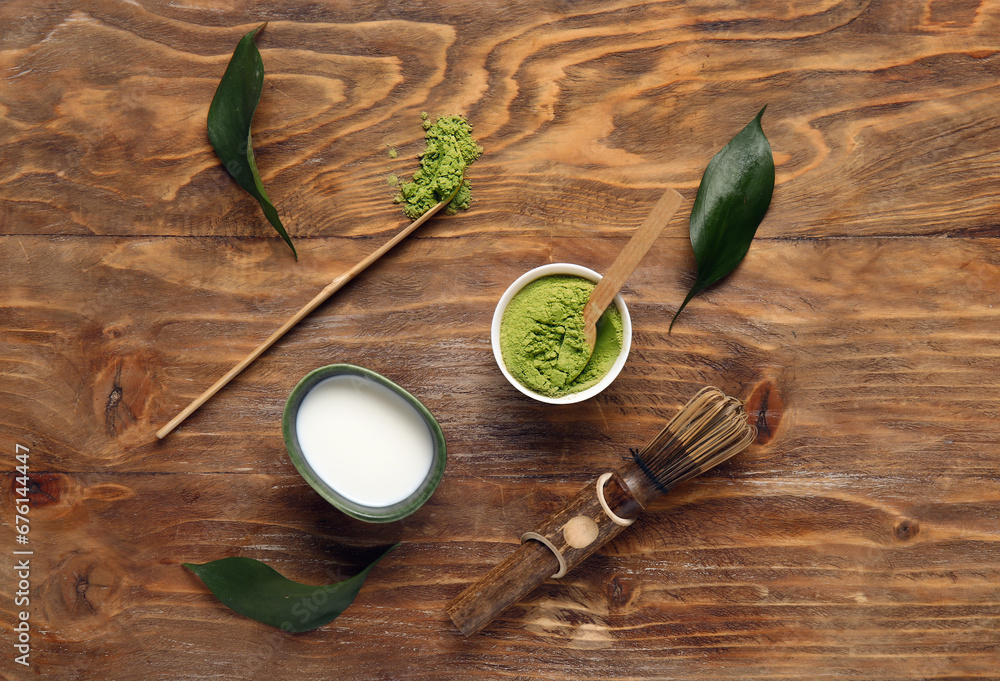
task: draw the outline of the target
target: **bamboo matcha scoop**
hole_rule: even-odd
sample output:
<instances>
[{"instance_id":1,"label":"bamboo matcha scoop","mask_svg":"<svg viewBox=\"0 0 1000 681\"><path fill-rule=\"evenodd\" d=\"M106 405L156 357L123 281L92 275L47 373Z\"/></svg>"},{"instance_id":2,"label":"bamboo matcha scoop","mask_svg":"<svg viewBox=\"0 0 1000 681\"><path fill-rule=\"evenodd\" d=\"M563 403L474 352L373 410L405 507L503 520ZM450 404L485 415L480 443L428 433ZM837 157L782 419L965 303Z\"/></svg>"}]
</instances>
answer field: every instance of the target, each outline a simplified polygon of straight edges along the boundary
<instances>
[{"instance_id":1,"label":"bamboo matcha scoop","mask_svg":"<svg viewBox=\"0 0 1000 681\"><path fill-rule=\"evenodd\" d=\"M558 369L566 373L566 383L572 382L585 368L594 350L596 339L596 328L599 319L677 210L682 200L681 194L672 189L667 189L593 290L583 311L583 330L585 346L584 351L570 350L565 339L557 360Z\"/></svg>"}]
</instances>

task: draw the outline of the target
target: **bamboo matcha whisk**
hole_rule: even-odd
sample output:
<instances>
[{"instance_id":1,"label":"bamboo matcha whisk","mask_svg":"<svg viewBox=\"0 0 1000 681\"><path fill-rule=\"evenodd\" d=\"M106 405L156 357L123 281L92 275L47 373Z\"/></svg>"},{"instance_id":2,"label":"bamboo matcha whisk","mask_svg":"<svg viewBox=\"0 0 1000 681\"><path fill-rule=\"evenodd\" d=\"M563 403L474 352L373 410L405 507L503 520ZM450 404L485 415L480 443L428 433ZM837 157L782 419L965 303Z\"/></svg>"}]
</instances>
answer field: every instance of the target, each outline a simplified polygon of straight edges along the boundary
<instances>
[{"instance_id":1,"label":"bamboo matcha whisk","mask_svg":"<svg viewBox=\"0 0 1000 681\"><path fill-rule=\"evenodd\" d=\"M448 614L463 634L470 635L479 631L510 605L520 600L549 577L559 578L631 524L648 503L683 482L712 468L747 447L756 436L756 429L748 423L742 403L709 386L696 394L651 442L619 469L602 474L535 531L525 533L517 550L478 582L467 589L448 605Z\"/></svg>"}]
</instances>

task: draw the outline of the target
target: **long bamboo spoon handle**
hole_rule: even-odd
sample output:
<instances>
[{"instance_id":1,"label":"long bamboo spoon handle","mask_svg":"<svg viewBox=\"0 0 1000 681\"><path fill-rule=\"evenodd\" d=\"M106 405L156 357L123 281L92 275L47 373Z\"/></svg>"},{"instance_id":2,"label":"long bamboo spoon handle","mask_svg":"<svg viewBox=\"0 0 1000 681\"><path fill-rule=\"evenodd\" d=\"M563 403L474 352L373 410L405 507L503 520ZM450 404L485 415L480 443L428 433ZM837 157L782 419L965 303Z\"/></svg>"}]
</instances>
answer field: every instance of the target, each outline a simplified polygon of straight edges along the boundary
<instances>
[{"instance_id":1,"label":"long bamboo spoon handle","mask_svg":"<svg viewBox=\"0 0 1000 681\"><path fill-rule=\"evenodd\" d=\"M678 192L668 188L636 231L601 280L592 291L583 312L585 338L592 351L596 337L596 323L649 249L680 206L682 198Z\"/></svg>"},{"instance_id":2,"label":"long bamboo spoon handle","mask_svg":"<svg viewBox=\"0 0 1000 681\"><path fill-rule=\"evenodd\" d=\"M431 208L375 251L349 270L335 279L246 357L194 400L156 433L157 439L162 439L240 373L287 332L347 283L386 253L450 202L454 198L454 194Z\"/></svg>"}]
</instances>

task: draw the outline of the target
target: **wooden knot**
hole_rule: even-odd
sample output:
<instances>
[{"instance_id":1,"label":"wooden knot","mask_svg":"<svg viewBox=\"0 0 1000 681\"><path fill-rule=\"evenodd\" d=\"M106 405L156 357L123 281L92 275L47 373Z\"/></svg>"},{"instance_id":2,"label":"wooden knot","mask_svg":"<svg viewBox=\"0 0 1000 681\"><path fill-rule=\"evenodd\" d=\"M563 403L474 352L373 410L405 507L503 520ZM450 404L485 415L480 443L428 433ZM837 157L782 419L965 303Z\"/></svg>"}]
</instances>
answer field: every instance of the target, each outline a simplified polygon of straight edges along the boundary
<instances>
[{"instance_id":1,"label":"wooden knot","mask_svg":"<svg viewBox=\"0 0 1000 681\"><path fill-rule=\"evenodd\" d=\"M629 605L632 601L635 590L635 582L625 575L619 574L615 574L608 582L606 588L606 594L609 604L613 611L620 611Z\"/></svg>"},{"instance_id":2,"label":"wooden knot","mask_svg":"<svg viewBox=\"0 0 1000 681\"><path fill-rule=\"evenodd\" d=\"M33 509L58 503L65 488L64 480L61 475L52 473L29 473L27 485L21 485L17 477L11 477L11 494L20 499L26 496L28 502ZM20 495L19 488L26 488L26 495Z\"/></svg>"},{"instance_id":3,"label":"wooden knot","mask_svg":"<svg viewBox=\"0 0 1000 681\"><path fill-rule=\"evenodd\" d=\"M771 380L765 380L757 385L745 405L750 424L755 426L757 430L756 443L761 445L766 444L774 438L778 430L785 409L783 399L776 386Z\"/></svg>"},{"instance_id":4,"label":"wooden knot","mask_svg":"<svg viewBox=\"0 0 1000 681\"><path fill-rule=\"evenodd\" d=\"M919 523L915 520L907 518L902 518L895 523L894 530L894 534L897 539L901 541L907 541L915 537L919 532Z\"/></svg>"},{"instance_id":5,"label":"wooden knot","mask_svg":"<svg viewBox=\"0 0 1000 681\"><path fill-rule=\"evenodd\" d=\"M158 363L158 358L150 352L145 350L131 353L116 347L109 351L109 357L103 368L98 371L94 387L94 410L104 422L106 434L110 437L118 437L128 428L143 419L154 392L152 373L153 369Z\"/></svg>"}]
</instances>

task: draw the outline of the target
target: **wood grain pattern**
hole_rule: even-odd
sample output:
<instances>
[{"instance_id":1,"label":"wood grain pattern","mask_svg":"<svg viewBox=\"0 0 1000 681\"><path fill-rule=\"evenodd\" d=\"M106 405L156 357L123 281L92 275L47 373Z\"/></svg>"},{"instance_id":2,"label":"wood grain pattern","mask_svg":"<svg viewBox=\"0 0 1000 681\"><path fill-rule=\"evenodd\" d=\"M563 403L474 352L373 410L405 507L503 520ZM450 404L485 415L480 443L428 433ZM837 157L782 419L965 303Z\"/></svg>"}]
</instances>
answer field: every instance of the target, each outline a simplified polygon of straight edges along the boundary
<instances>
[{"instance_id":1,"label":"wood grain pattern","mask_svg":"<svg viewBox=\"0 0 1000 681\"><path fill-rule=\"evenodd\" d=\"M0 678L7 679L497 679L879 679L1000 679L1000 117L1000 3L995 0L740 2L341 2L16 0L0 4L0 548ZM673 220L622 291L635 325L632 354L618 381L599 397L576 406L543 405L524 398L502 379L489 346L489 321L502 291L521 273L545 262L570 261L604 271L666 186L682 192L686 217L707 160L763 106L778 177L772 205L745 260L733 275L692 301L669 335L666 327L695 276L684 220ZM759 435L752 449L673 492L563 580L547 583L475 637L463 638L444 613L446 604L510 553L519 539L592 479L648 440L692 393L708 383L744 398ZM374 527L338 514L307 487L284 454L279 417L290 388L312 368L347 361L379 371L417 395L441 421L450 450L445 479L427 506L399 523ZM153 433L335 277L383 243L405 222L385 178L413 172L422 137L418 113L466 113L487 153L471 169L473 210L433 220L336 294L161 443ZM354 605L331 624L306 634L285 634L225 610L181 564L238 555L261 558L292 579L315 583L346 577L396 539L403 544L375 569ZM203 125L212 93L238 37L267 19L259 41L267 74L253 132L264 182L301 254L297 263L213 156ZM31 670L13 662L14 447L31 447Z\"/></svg>"}]
</instances>

